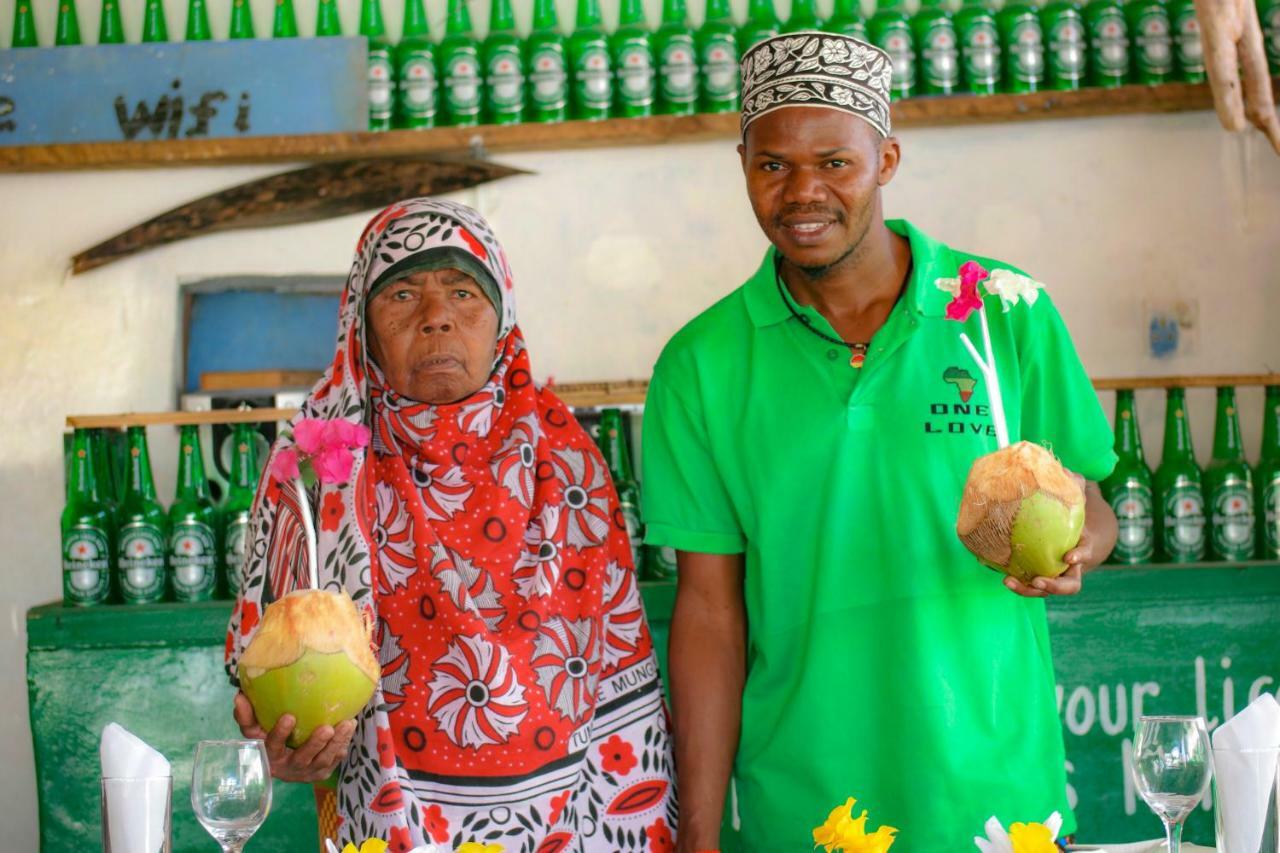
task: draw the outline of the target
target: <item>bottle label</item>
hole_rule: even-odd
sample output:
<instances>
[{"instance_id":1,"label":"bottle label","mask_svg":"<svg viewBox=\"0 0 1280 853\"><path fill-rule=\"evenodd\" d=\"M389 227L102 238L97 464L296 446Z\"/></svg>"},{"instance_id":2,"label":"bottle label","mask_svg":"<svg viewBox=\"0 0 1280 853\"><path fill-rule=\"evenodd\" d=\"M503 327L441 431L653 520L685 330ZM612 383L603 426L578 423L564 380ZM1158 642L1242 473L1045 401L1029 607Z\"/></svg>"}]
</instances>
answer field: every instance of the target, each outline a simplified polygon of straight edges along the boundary
<instances>
[{"instance_id":1,"label":"bottle label","mask_svg":"<svg viewBox=\"0 0 1280 853\"><path fill-rule=\"evenodd\" d=\"M497 48L488 61L486 83L489 99L494 111L498 113L520 113L524 104L525 80L520 52L518 46L504 45Z\"/></svg>"},{"instance_id":2,"label":"bottle label","mask_svg":"<svg viewBox=\"0 0 1280 853\"><path fill-rule=\"evenodd\" d=\"M89 525L74 525L64 534L63 551L64 600L68 603L82 605L101 603L106 599L109 591L110 557L108 539L105 530Z\"/></svg>"},{"instance_id":3,"label":"bottle label","mask_svg":"<svg viewBox=\"0 0 1280 853\"><path fill-rule=\"evenodd\" d=\"M930 86L940 89L950 90L958 84L959 74L959 55L956 34L953 25L948 19L938 18L931 22L925 36L922 54L925 79Z\"/></svg>"},{"instance_id":4,"label":"bottle label","mask_svg":"<svg viewBox=\"0 0 1280 853\"><path fill-rule=\"evenodd\" d=\"M1205 68L1200 25L1195 13L1194 6L1189 2L1182 6L1174 23L1177 41L1177 50L1178 60L1184 75L1196 75L1205 73Z\"/></svg>"},{"instance_id":5,"label":"bottle label","mask_svg":"<svg viewBox=\"0 0 1280 853\"><path fill-rule=\"evenodd\" d=\"M169 541L169 559L172 572L175 597L180 601L204 600L211 597L216 579L216 547L213 532L209 525L199 521L185 521L174 525Z\"/></svg>"},{"instance_id":6,"label":"bottle label","mask_svg":"<svg viewBox=\"0 0 1280 853\"><path fill-rule=\"evenodd\" d=\"M1144 10L1139 17L1135 35L1135 42L1137 49L1137 62L1142 71L1149 74L1166 74L1171 72L1173 59L1169 19L1164 8L1159 6L1153 6Z\"/></svg>"},{"instance_id":7,"label":"bottle label","mask_svg":"<svg viewBox=\"0 0 1280 853\"><path fill-rule=\"evenodd\" d=\"M620 86L622 102L628 106L642 107L651 105L654 97L654 72L651 53L647 42L642 39L634 39L624 43L619 52L617 73Z\"/></svg>"},{"instance_id":8,"label":"bottle label","mask_svg":"<svg viewBox=\"0 0 1280 853\"><path fill-rule=\"evenodd\" d=\"M662 51L661 64L661 89L663 97L669 102L686 103L694 101L697 95L697 78L694 47L692 38L686 35L678 35L671 38Z\"/></svg>"},{"instance_id":9,"label":"bottle label","mask_svg":"<svg viewBox=\"0 0 1280 853\"><path fill-rule=\"evenodd\" d=\"M591 44L584 49L578 60L575 70L575 89L579 103L585 108L598 110L610 108L612 101L612 77L609 55L606 44L602 41Z\"/></svg>"},{"instance_id":10,"label":"bottle label","mask_svg":"<svg viewBox=\"0 0 1280 853\"><path fill-rule=\"evenodd\" d=\"M1040 82L1044 77L1043 32L1039 21L1034 12L1018 17L1011 31L1010 46L1013 76L1017 80L1027 83Z\"/></svg>"},{"instance_id":11,"label":"bottle label","mask_svg":"<svg viewBox=\"0 0 1280 853\"><path fill-rule=\"evenodd\" d=\"M1192 562L1202 560L1205 552L1205 522L1203 496L1197 486L1190 482L1178 482L1164 499L1164 550L1167 557L1176 562Z\"/></svg>"},{"instance_id":12,"label":"bottle label","mask_svg":"<svg viewBox=\"0 0 1280 853\"><path fill-rule=\"evenodd\" d=\"M1263 528L1263 540L1265 556L1272 559L1280 558L1280 476L1276 476L1269 482L1265 486L1262 493L1262 505L1260 509L1265 520Z\"/></svg>"},{"instance_id":13,"label":"bottle label","mask_svg":"<svg viewBox=\"0 0 1280 853\"><path fill-rule=\"evenodd\" d=\"M894 92L904 93L913 89L915 85L914 46L912 35L909 26L905 21L891 23L882 34L878 46L889 54L892 67L891 87Z\"/></svg>"},{"instance_id":14,"label":"bottle label","mask_svg":"<svg viewBox=\"0 0 1280 853\"><path fill-rule=\"evenodd\" d=\"M1149 562L1153 556L1155 547L1155 534L1153 513L1154 507L1153 497L1150 488L1138 480L1131 478L1112 494L1110 502L1118 522L1118 537L1111 559L1120 563L1140 563Z\"/></svg>"},{"instance_id":15,"label":"bottle label","mask_svg":"<svg viewBox=\"0 0 1280 853\"><path fill-rule=\"evenodd\" d=\"M672 578L676 576L677 566L675 549L668 546L647 546L649 576L657 578Z\"/></svg>"},{"instance_id":16,"label":"bottle label","mask_svg":"<svg viewBox=\"0 0 1280 853\"><path fill-rule=\"evenodd\" d=\"M383 46L369 49L367 77L370 122L386 122L390 120L393 103L392 91L393 73L390 51Z\"/></svg>"},{"instance_id":17,"label":"bottle label","mask_svg":"<svg viewBox=\"0 0 1280 853\"><path fill-rule=\"evenodd\" d=\"M1056 79L1074 81L1079 81L1085 74L1086 45L1083 19L1076 10L1064 10L1057 14L1049 30L1049 46L1053 65L1052 74Z\"/></svg>"},{"instance_id":18,"label":"bottle label","mask_svg":"<svg viewBox=\"0 0 1280 853\"><path fill-rule=\"evenodd\" d=\"M1092 23L1092 54L1094 65L1100 75L1106 77L1122 77L1126 75L1130 64L1128 35L1126 21L1119 7L1105 9Z\"/></svg>"},{"instance_id":19,"label":"bottle label","mask_svg":"<svg viewBox=\"0 0 1280 853\"><path fill-rule=\"evenodd\" d=\"M634 501L620 497L619 507L625 522L633 559L633 566L638 570L642 565L643 534L638 509Z\"/></svg>"},{"instance_id":20,"label":"bottle label","mask_svg":"<svg viewBox=\"0 0 1280 853\"><path fill-rule=\"evenodd\" d=\"M144 603L158 601L164 596L164 542L162 532L156 525L143 521L127 523L121 528L117 562L122 599L127 603Z\"/></svg>"},{"instance_id":21,"label":"bottle label","mask_svg":"<svg viewBox=\"0 0 1280 853\"><path fill-rule=\"evenodd\" d=\"M428 119L434 117L437 111L437 82L434 56L432 52L415 48L407 54L401 63L399 77L400 104L402 112L405 116L414 119Z\"/></svg>"},{"instance_id":22,"label":"bottle label","mask_svg":"<svg viewBox=\"0 0 1280 853\"><path fill-rule=\"evenodd\" d=\"M993 86L998 82L999 60L999 44L996 26L993 17L983 16L972 20L966 27L963 34L963 50L965 71L971 84L981 86Z\"/></svg>"},{"instance_id":23,"label":"bottle label","mask_svg":"<svg viewBox=\"0 0 1280 853\"><path fill-rule=\"evenodd\" d=\"M1211 496L1212 516L1212 539L1215 556L1232 561L1252 559L1254 549L1254 525L1253 496L1248 482L1240 476L1230 475L1216 486Z\"/></svg>"},{"instance_id":24,"label":"bottle label","mask_svg":"<svg viewBox=\"0 0 1280 853\"><path fill-rule=\"evenodd\" d=\"M556 110L566 107L568 96L568 79L563 45L557 44L545 44L538 47L532 55L530 77L533 103L539 108L545 110Z\"/></svg>"},{"instance_id":25,"label":"bottle label","mask_svg":"<svg viewBox=\"0 0 1280 853\"><path fill-rule=\"evenodd\" d=\"M737 101L740 83L739 79L740 71L737 59L735 41L730 34L721 34L710 37L704 45L702 60L702 77L705 94L711 99L718 101Z\"/></svg>"},{"instance_id":26,"label":"bottle label","mask_svg":"<svg viewBox=\"0 0 1280 853\"><path fill-rule=\"evenodd\" d=\"M229 594L234 597L240 590L242 573L247 549L249 521L250 516L248 511L243 510L238 512L227 521L224 551L224 562Z\"/></svg>"},{"instance_id":27,"label":"bottle label","mask_svg":"<svg viewBox=\"0 0 1280 853\"><path fill-rule=\"evenodd\" d=\"M473 116L478 112L480 105L480 87L479 64L475 48L468 45L457 49L449 57L446 64L445 75L446 102L451 115L456 116Z\"/></svg>"}]
</instances>

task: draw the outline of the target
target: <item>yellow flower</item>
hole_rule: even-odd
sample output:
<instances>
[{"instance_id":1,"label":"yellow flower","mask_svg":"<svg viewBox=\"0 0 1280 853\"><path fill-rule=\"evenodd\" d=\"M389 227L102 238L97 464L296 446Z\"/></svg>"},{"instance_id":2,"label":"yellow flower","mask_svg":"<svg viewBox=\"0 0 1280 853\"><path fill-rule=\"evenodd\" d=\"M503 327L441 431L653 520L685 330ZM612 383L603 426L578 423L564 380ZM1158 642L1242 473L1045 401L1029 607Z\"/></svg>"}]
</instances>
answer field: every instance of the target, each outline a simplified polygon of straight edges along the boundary
<instances>
[{"instance_id":1,"label":"yellow flower","mask_svg":"<svg viewBox=\"0 0 1280 853\"><path fill-rule=\"evenodd\" d=\"M1027 824L1016 822L1009 827L1009 836L1013 853L1055 853L1059 849L1055 843L1050 828L1040 823L1033 823Z\"/></svg>"},{"instance_id":2,"label":"yellow flower","mask_svg":"<svg viewBox=\"0 0 1280 853\"><path fill-rule=\"evenodd\" d=\"M353 843L348 842L340 853L385 853L388 847L387 842L379 839L375 839L371 838L363 841L358 850Z\"/></svg>"},{"instance_id":3,"label":"yellow flower","mask_svg":"<svg viewBox=\"0 0 1280 853\"><path fill-rule=\"evenodd\" d=\"M827 853L837 850L847 853L886 853L894 842L895 828L883 826L869 835L866 830L867 813L865 809L858 818L852 818L852 809L857 800L850 797L845 804L832 810L824 824L813 830L815 847L822 845Z\"/></svg>"},{"instance_id":4,"label":"yellow flower","mask_svg":"<svg viewBox=\"0 0 1280 853\"><path fill-rule=\"evenodd\" d=\"M455 853L504 853L504 849L502 845L498 844L483 844L476 842L466 842L457 848Z\"/></svg>"}]
</instances>

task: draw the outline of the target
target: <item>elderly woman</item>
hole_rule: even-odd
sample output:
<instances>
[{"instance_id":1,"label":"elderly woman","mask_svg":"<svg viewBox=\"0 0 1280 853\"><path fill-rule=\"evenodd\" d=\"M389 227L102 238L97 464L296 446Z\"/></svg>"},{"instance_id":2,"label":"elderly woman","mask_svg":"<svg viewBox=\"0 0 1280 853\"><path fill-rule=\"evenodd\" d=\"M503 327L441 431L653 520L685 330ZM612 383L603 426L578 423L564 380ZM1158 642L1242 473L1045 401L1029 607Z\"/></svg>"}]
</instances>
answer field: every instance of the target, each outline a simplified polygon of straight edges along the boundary
<instances>
[{"instance_id":1,"label":"elderly woman","mask_svg":"<svg viewBox=\"0 0 1280 853\"><path fill-rule=\"evenodd\" d=\"M289 781L322 782L336 772L336 787L317 786L321 831L341 842L382 837L397 851L432 843L448 850L466 841L500 842L508 853L657 850L670 845L676 819L671 759L663 699L623 521L603 459L563 402L533 382L528 352L515 321L512 277L505 255L484 219L462 204L414 198L378 214L361 236L342 301L336 357L299 416L365 422L374 434L369 452L359 452L348 484L322 486L313 499L318 509L320 583L347 590L373 623L383 675L374 697L356 719L318 730L298 750L285 747L294 720L284 716L272 732L263 731L243 694L236 697L235 718L247 736L265 739L274 776ZM259 491L242 592L229 627L227 664L231 675L267 604L307 582L302 527L294 492L270 477Z\"/></svg>"}]
</instances>

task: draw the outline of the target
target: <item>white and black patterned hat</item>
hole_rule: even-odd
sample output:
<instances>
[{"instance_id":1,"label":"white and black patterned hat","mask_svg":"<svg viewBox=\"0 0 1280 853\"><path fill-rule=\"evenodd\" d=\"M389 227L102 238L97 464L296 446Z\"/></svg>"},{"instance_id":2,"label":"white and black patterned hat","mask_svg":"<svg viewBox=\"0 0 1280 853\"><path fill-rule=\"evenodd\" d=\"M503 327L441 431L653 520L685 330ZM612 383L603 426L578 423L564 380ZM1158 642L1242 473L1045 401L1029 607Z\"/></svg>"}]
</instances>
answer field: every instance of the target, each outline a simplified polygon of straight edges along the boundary
<instances>
[{"instance_id":1,"label":"white and black patterned hat","mask_svg":"<svg viewBox=\"0 0 1280 853\"><path fill-rule=\"evenodd\" d=\"M893 64L885 51L858 39L843 35L813 31L786 34L762 40L747 50L741 63L742 91L741 125L743 136L752 121L774 110L786 107L820 107L847 111L867 121L884 137L891 131L889 91Z\"/></svg>"}]
</instances>

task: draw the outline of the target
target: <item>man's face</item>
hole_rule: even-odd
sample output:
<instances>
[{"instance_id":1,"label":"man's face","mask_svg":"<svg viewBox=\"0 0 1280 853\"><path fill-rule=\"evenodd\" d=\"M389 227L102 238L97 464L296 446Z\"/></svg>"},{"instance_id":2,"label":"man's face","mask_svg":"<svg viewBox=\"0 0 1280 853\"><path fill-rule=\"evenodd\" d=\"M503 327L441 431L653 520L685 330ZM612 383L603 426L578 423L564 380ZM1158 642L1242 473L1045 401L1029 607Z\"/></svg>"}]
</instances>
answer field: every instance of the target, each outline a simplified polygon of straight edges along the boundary
<instances>
[{"instance_id":1,"label":"man's face","mask_svg":"<svg viewBox=\"0 0 1280 853\"><path fill-rule=\"evenodd\" d=\"M883 140L867 122L843 110L790 106L757 118L749 127L743 144L739 146L749 198L763 232L790 263L810 271L824 270L847 258L859 246L879 211L879 189L892 179L899 161L898 142L892 137Z\"/></svg>"}]
</instances>

